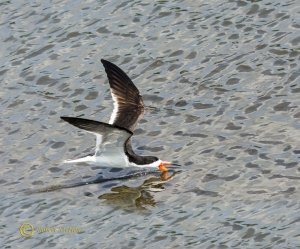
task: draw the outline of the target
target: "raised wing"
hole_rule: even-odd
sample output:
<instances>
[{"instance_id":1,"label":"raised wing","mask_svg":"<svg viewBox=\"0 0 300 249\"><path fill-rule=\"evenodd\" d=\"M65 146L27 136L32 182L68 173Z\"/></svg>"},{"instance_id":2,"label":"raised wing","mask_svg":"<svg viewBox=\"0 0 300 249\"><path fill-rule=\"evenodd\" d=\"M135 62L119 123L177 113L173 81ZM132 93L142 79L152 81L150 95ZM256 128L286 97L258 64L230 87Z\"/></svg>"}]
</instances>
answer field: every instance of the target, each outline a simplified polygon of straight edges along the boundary
<instances>
[{"instance_id":1,"label":"raised wing","mask_svg":"<svg viewBox=\"0 0 300 249\"><path fill-rule=\"evenodd\" d=\"M125 72L111 62L102 59L101 61L106 71L110 86L111 93L114 103L114 107L109 123L126 129L133 132L139 120L143 115L144 111L144 106L142 98L139 93L139 91Z\"/></svg>"}]
</instances>

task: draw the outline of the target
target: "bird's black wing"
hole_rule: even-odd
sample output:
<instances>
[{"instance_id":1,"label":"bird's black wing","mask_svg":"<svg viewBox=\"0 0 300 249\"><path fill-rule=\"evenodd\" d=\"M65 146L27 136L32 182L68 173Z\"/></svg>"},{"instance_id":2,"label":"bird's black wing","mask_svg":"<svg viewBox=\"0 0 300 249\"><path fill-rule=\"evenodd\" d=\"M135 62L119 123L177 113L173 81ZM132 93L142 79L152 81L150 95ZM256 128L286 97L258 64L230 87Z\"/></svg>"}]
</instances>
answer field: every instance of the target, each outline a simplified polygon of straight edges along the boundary
<instances>
[{"instance_id":1,"label":"bird's black wing","mask_svg":"<svg viewBox=\"0 0 300 249\"><path fill-rule=\"evenodd\" d=\"M143 116L144 110L144 106L142 97L139 92L139 91L125 72L111 62L102 59L101 61L105 68L109 82L110 86L111 93L114 103L114 107L109 123L117 126L122 127L132 132L134 131L138 121Z\"/></svg>"}]
</instances>

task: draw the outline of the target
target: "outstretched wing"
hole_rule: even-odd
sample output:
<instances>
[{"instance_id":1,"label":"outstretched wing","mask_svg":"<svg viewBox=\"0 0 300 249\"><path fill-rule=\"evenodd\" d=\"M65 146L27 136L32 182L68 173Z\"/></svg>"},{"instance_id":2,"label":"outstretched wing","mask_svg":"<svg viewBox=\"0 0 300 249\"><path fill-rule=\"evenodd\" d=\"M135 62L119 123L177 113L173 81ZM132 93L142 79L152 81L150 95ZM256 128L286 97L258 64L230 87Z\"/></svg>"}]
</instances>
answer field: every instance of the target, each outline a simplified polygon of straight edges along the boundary
<instances>
[{"instance_id":1,"label":"outstretched wing","mask_svg":"<svg viewBox=\"0 0 300 249\"><path fill-rule=\"evenodd\" d=\"M125 141L131 136L132 136L132 132L129 131L124 128L109 124L91 120L73 117L61 117L63 120L81 129L85 130L94 134L97 136L97 145L96 151L100 150L99 146L104 147L120 147L124 148ZM99 139L102 141L98 141Z\"/></svg>"},{"instance_id":2,"label":"outstretched wing","mask_svg":"<svg viewBox=\"0 0 300 249\"><path fill-rule=\"evenodd\" d=\"M139 93L139 91L125 72L111 62L102 59L101 61L106 71L110 86L111 93L114 103L114 107L109 123L110 124L125 128L126 129L133 132L139 120L143 115L144 111L144 106L142 98Z\"/></svg>"}]
</instances>

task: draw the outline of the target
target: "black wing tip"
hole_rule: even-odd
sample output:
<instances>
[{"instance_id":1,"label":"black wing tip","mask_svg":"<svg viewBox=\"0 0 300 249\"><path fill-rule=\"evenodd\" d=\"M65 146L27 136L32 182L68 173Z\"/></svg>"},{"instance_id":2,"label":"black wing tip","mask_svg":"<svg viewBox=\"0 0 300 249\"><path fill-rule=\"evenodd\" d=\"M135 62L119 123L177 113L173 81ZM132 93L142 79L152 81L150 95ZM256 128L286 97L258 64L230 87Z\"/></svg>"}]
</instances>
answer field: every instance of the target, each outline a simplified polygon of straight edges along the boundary
<instances>
[{"instance_id":1,"label":"black wing tip","mask_svg":"<svg viewBox=\"0 0 300 249\"><path fill-rule=\"evenodd\" d=\"M101 63L102 63L108 76L109 76L112 71L121 72L121 73L126 75L118 66L111 62L104 59L101 59Z\"/></svg>"},{"instance_id":2,"label":"black wing tip","mask_svg":"<svg viewBox=\"0 0 300 249\"><path fill-rule=\"evenodd\" d=\"M69 120L71 118L69 117L61 116L60 118L65 121Z\"/></svg>"},{"instance_id":3,"label":"black wing tip","mask_svg":"<svg viewBox=\"0 0 300 249\"><path fill-rule=\"evenodd\" d=\"M68 123L73 125L76 126L80 123L82 123L84 121L90 121L88 120L75 117L69 117L61 116L60 118L65 121L68 122Z\"/></svg>"},{"instance_id":4,"label":"black wing tip","mask_svg":"<svg viewBox=\"0 0 300 249\"><path fill-rule=\"evenodd\" d=\"M76 119L75 117L71 117L61 116L60 118L65 121L67 122L71 122L69 121Z\"/></svg>"},{"instance_id":5,"label":"black wing tip","mask_svg":"<svg viewBox=\"0 0 300 249\"><path fill-rule=\"evenodd\" d=\"M125 80L130 81L131 81L128 75L118 66L111 62L104 59L101 59L101 61L106 71L108 76L112 73L110 72L117 72L119 75L120 76L125 78Z\"/></svg>"},{"instance_id":6,"label":"black wing tip","mask_svg":"<svg viewBox=\"0 0 300 249\"><path fill-rule=\"evenodd\" d=\"M104 67L113 66L115 66L113 63L104 59L101 59L101 63L102 63Z\"/></svg>"}]
</instances>

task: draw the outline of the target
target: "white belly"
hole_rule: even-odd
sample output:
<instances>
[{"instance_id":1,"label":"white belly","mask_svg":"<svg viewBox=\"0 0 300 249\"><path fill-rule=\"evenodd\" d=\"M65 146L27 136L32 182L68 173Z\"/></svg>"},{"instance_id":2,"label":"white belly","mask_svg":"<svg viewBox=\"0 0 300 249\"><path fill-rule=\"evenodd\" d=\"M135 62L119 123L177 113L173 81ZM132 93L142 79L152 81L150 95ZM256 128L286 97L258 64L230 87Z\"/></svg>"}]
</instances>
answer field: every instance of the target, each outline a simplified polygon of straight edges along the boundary
<instances>
[{"instance_id":1,"label":"white belly","mask_svg":"<svg viewBox=\"0 0 300 249\"><path fill-rule=\"evenodd\" d=\"M100 166L107 167L112 167L121 168L128 167L130 166L127 158L124 152L123 148L108 148L106 147L101 153L97 153L98 155L89 156L77 159L64 161L66 162L64 163L76 163L81 162L92 163Z\"/></svg>"},{"instance_id":2,"label":"white belly","mask_svg":"<svg viewBox=\"0 0 300 249\"><path fill-rule=\"evenodd\" d=\"M128 167L129 165L129 163L125 154L123 148L114 148L110 150L110 149L105 148L105 150L101 152L102 153L98 156L94 156L95 161L97 164L109 167L115 167L119 168Z\"/></svg>"}]
</instances>

